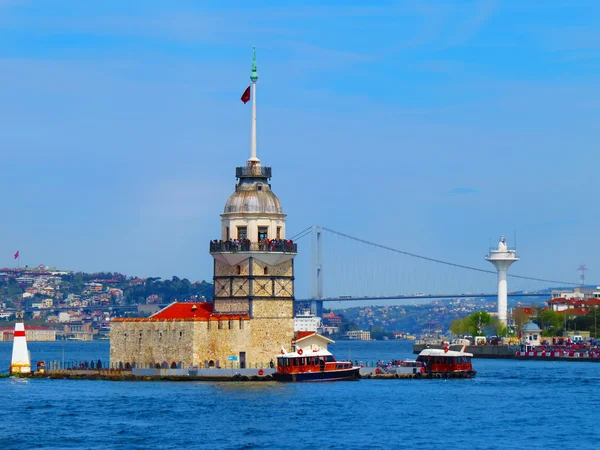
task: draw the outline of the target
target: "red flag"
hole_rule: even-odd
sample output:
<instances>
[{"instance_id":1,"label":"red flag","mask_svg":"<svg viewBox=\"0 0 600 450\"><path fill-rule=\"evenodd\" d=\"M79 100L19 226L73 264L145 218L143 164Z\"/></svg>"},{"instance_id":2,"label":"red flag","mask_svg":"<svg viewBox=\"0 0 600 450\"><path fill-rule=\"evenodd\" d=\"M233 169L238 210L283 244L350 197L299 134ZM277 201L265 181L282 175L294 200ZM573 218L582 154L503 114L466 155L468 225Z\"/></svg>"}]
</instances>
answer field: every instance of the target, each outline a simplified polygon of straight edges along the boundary
<instances>
[{"instance_id":1,"label":"red flag","mask_svg":"<svg viewBox=\"0 0 600 450\"><path fill-rule=\"evenodd\" d=\"M18 259L19 257L19 251L17 251L14 255L14 259Z\"/></svg>"},{"instance_id":2,"label":"red flag","mask_svg":"<svg viewBox=\"0 0 600 450\"><path fill-rule=\"evenodd\" d=\"M241 97L241 101L245 104L250 100L250 86L248 86L244 92Z\"/></svg>"}]
</instances>

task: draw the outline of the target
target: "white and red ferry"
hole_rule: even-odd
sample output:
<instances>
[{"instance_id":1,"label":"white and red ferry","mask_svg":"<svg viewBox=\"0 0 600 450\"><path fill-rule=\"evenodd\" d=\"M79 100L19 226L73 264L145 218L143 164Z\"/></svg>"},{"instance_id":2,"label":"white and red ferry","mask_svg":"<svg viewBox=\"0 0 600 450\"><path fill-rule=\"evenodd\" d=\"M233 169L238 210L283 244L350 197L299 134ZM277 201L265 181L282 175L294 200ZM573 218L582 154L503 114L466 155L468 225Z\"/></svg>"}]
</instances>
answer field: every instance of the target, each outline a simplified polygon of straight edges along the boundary
<instances>
[{"instance_id":1,"label":"white and red ferry","mask_svg":"<svg viewBox=\"0 0 600 450\"><path fill-rule=\"evenodd\" d=\"M330 339L312 332L298 332L297 338L293 341L294 351L288 352L282 347L281 354L277 356L277 370L273 375L273 379L277 381L325 381L356 380L360 378L359 367L354 365L349 361L337 361L327 349L327 344L335 342Z\"/></svg>"},{"instance_id":2,"label":"white and red ferry","mask_svg":"<svg viewBox=\"0 0 600 450\"><path fill-rule=\"evenodd\" d=\"M464 352L464 345L459 351L451 350L447 346L442 349L426 349L422 350L416 360L422 365L421 375L430 378L473 378L476 374L472 367L472 354Z\"/></svg>"}]
</instances>

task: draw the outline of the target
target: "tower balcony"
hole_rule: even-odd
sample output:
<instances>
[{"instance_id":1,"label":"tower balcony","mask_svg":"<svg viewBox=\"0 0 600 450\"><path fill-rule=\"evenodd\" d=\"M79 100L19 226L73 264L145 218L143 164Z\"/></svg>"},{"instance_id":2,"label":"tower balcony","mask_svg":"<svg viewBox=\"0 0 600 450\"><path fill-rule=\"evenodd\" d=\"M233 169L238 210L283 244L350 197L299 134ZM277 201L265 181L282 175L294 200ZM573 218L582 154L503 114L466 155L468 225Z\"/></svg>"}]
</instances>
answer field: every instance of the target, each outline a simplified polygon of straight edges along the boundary
<instances>
[{"instance_id":1,"label":"tower balcony","mask_svg":"<svg viewBox=\"0 0 600 450\"><path fill-rule=\"evenodd\" d=\"M211 255L217 260L232 266L237 264L251 257L255 258L269 265L274 266L286 261L292 260L297 254L297 244L286 240L274 240L269 243L263 242L251 242L247 240L241 241L211 241L209 247Z\"/></svg>"},{"instance_id":2,"label":"tower balcony","mask_svg":"<svg viewBox=\"0 0 600 450\"><path fill-rule=\"evenodd\" d=\"M286 240L274 240L269 243L264 243L245 241L210 241L210 253L221 252L237 253L242 252L257 252L280 253L297 253L297 243L291 243Z\"/></svg>"},{"instance_id":3,"label":"tower balcony","mask_svg":"<svg viewBox=\"0 0 600 450\"><path fill-rule=\"evenodd\" d=\"M236 167L236 178L266 178L270 179L272 172L271 167L262 166L256 165L248 165L246 166Z\"/></svg>"}]
</instances>

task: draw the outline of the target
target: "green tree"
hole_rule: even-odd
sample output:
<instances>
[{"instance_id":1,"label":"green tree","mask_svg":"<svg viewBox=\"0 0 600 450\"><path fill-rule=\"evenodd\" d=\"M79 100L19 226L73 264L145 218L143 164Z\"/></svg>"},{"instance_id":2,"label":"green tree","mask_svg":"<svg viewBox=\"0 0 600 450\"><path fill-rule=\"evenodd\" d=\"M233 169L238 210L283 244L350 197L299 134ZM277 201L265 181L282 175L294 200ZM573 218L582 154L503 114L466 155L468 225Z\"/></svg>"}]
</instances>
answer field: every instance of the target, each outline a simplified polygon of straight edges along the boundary
<instances>
[{"instance_id":1,"label":"green tree","mask_svg":"<svg viewBox=\"0 0 600 450\"><path fill-rule=\"evenodd\" d=\"M563 319L562 315L555 311L551 310L542 310L539 314L539 319L542 330L542 334L545 336L554 336L558 335L563 325Z\"/></svg>"},{"instance_id":2,"label":"green tree","mask_svg":"<svg viewBox=\"0 0 600 450\"><path fill-rule=\"evenodd\" d=\"M477 335L481 335L483 333L483 329L487 326L492 322L492 318L490 314L486 311L481 311L474 313L468 317L469 328L474 331Z\"/></svg>"},{"instance_id":3,"label":"green tree","mask_svg":"<svg viewBox=\"0 0 600 450\"><path fill-rule=\"evenodd\" d=\"M454 334L458 336L461 336L466 334L470 334L469 325L467 318L460 318L462 319L457 319L452 322L450 326L450 331Z\"/></svg>"},{"instance_id":4,"label":"green tree","mask_svg":"<svg viewBox=\"0 0 600 450\"><path fill-rule=\"evenodd\" d=\"M383 339L385 337L389 337L394 334L388 332L381 326L373 326L369 329L371 336L371 338L377 340Z\"/></svg>"}]
</instances>

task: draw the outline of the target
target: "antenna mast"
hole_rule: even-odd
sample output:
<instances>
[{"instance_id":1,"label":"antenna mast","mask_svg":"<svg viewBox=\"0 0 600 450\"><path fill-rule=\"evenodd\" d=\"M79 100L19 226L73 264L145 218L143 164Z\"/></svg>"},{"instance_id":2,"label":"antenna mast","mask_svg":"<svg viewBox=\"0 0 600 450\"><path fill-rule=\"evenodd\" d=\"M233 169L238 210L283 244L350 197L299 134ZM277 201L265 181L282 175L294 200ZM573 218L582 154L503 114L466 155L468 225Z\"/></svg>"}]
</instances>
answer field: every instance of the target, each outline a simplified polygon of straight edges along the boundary
<instances>
[{"instance_id":1,"label":"antenna mast","mask_svg":"<svg viewBox=\"0 0 600 450\"><path fill-rule=\"evenodd\" d=\"M589 270L584 264L581 264L576 270L581 272L580 278L581 280L581 286L583 287L585 284L585 271Z\"/></svg>"}]
</instances>

